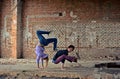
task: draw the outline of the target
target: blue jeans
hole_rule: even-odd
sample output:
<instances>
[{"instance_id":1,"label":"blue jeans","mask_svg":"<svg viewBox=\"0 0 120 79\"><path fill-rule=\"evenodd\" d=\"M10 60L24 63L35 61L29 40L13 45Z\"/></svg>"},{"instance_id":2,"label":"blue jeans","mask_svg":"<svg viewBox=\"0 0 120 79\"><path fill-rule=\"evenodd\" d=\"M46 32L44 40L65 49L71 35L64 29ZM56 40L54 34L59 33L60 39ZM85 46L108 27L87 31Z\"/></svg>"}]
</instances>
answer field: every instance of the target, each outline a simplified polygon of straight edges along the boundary
<instances>
[{"instance_id":1,"label":"blue jeans","mask_svg":"<svg viewBox=\"0 0 120 79\"><path fill-rule=\"evenodd\" d=\"M46 46L50 43L53 43L54 44L53 49L54 50L58 49L57 48L57 38L50 38L46 39L42 34L49 34L51 32L45 31L39 31L41 30L37 31L37 33L36 33L39 39L40 43L41 44L45 46Z\"/></svg>"}]
</instances>

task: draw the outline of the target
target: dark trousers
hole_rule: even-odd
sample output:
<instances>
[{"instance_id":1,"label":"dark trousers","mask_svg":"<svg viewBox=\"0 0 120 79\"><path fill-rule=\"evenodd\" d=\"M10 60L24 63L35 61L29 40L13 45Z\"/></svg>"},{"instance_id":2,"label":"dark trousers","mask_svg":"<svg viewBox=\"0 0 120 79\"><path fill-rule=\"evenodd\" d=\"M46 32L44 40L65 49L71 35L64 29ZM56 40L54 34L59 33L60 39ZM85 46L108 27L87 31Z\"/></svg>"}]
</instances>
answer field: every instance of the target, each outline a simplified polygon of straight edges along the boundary
<instances>
[{"instance_id":1,"label":"dark trousers","mask_svg":"<svg viewBox=\"0 0 120 79\"><path fill-rule=\"evenodd\" d=\"M57 64L63 60L64 59L69 61L70 62L74 62L75 57L72 56L62 55L61 56L57 58L54 62L56 64Z\"/></svg>"},{"instance_id":2,"label":"dark trousers","mask_svg":"<svg viewBox=\"0 0 120 79\"><path fill-rule=\"evenodd\" d=\"M40 43L41 44L45 46L46 46L50 43L53 43L54 47L53 45L53 50L56 50L57 46L57 38L50 38L46 39L42 34L49 34L51 32L45 31L37 31L37 35L39 39Z\"/></svg>"}]
</instances>

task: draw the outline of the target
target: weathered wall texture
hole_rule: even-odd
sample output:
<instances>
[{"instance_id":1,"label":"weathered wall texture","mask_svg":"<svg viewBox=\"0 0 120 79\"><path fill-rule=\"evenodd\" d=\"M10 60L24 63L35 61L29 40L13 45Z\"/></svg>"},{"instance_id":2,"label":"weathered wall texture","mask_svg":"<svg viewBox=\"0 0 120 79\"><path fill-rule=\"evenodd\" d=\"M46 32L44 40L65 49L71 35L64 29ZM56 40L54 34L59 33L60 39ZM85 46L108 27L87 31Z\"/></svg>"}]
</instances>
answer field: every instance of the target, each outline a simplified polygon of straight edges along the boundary
<instances>
[{"instance_id":1,"label":"weathered wall texture","mask_svg":"<svg viewBox=\"0 0 120 79\"><path fill-rule=\"evenodd\" d=\"M1 28L1 9L2 5L1 7L1 1L0 4L0 30ZM1 56L1 39L0 40L0 58ZM0 32L1 33L1 29ZM1 34L0 35L1 38Z\"/></svg>"},{"instance_id":2,"label":"weathered wall texture","mask_svg":"<svg viewBox=\"0 0 120 79\"><path fill-rule=\"evenodd\" d=\"M47 38L51 37L55 37L58 38L58 48L61 49L65 48L69 45L72 44L76 46L76 48L75 52L79 52L79 53L83 59L87 58L88 59L96 58L100 59L100 57L104 54L105 58L110 54L117 54L113 52L119 52L120 48L120 4L119 6L120 2L119 0L113 1L115 0L63 0L19 0L16 1L21 4L17 7L17 25L17 49L16 47L17 53L17 57L31 58L35 58L35 54L34 49L35 51L35 45L37 44L38 40L36 34L36 30L53 30L53 32L49 35L51 36L44 36ZM10 11L11 6L10 4L12 0L1 0L2 2L1 15L0 13L1 19L1 41L1 56L4 58L10 58L12 54L11 39L11 18ZM51 44L45 48L49 54L51 58L55 52L53 52L52 48L53 44Z\"/></svg>"},{"instance_id":3,"label":"weathered wall texture","mask_svg":"<svg viewBox=\"0 0 120 79\"><path fill-rule=\"evenodd\" d=\"M11 52L12 54L11 47L11 20L10 16L11 16L9 12L10 12L11 8L11 3L10 5L11 1L9 0L1 0L1 7L2 5L1 10L1 27L0 25L1 29L0 28L1 32L1 38L0 36L1 40L1 57L11 57Z\"/></svg>"}]
</instances>

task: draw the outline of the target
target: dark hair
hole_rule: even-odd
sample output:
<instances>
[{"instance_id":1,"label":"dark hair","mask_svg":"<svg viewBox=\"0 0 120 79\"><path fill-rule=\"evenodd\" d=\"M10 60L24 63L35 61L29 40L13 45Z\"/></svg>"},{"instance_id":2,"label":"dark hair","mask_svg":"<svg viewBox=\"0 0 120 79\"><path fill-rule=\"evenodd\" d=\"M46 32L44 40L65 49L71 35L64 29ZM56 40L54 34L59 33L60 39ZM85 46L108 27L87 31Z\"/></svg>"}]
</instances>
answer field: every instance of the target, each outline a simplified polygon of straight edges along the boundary
<instances>
[{"instance_id":1,"label":"dark hair","mask_svg":"<svg viewBox=\"0 0 120 79\"><path fill-rule=\"evenodd\" d=\"M69 45L68 48L73 48L74 51L75 47L76 46L71 45Z\"/></svg>"}]
</instances>

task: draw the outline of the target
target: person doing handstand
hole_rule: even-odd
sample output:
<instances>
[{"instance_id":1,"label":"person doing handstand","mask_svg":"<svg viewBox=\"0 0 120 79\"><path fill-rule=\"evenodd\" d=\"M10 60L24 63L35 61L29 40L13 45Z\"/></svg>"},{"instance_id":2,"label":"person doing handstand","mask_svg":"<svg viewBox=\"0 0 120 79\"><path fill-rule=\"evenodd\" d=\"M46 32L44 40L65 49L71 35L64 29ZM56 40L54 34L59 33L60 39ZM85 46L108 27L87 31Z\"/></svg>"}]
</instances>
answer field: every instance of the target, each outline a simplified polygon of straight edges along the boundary
<instances>
[{"instance_id":1,"label":"person doing handstand","mask_svg":"<svg viewBox=\"0 0 120 79\"><path fill-rule=\"evenodd\" d=\"M45 54L45 50L44 46L42 46L39 42L38 45L36 45L35 51L36 55L36 59L37 67L40 68L39 64L39 63L41 59L42 67L41 68L44 68L44 64L43 60L46 60L46 64L45 69L48 65L48 63L49 59L47 54Z\"/></svg>"},{"instance_id":2,"label":"person doing handstand","mask_svg":"<svg viewBox=\"0 0 120 79\"><path fill-rule=\"evenodd\" d=\"M45 31L37 30L36 34L37 34L39 41L41 45L46 46L51 43L53 43L53 50L56 51L57 51L57 38L50 38L46 39L43 35L44 34L48 34L48 35L52 32L50 31Z\"/></svg>"}]
</instances>

